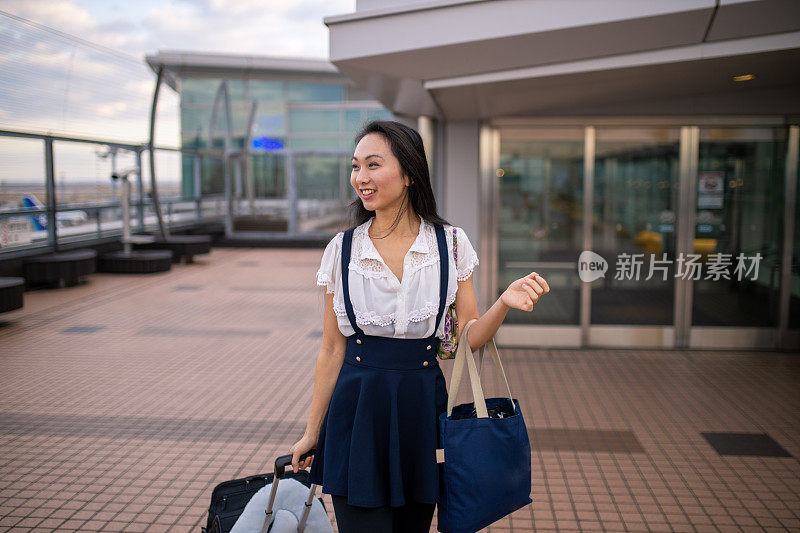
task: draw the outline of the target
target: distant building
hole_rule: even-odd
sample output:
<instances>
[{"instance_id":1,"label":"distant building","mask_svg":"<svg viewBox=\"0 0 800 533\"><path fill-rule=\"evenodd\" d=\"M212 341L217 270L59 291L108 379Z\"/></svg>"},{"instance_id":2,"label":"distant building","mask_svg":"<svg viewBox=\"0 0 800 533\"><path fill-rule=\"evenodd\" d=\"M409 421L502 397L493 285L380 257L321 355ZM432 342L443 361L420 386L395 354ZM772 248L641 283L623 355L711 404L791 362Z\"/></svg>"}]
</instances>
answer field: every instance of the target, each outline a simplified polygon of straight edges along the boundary
<instances>
[{"instance_id":1,"label":"distant building","mask_svg":"<svg viewBox=\"0 0 800 533\"><path fill-rule=\"evenodd\" d=\"M247 136L247 125L253 102L257 104L250 137L252 189L241 179L245 172L237 160L234 169L235 197L250 199L264 207L255 209L261 216L235 220L236 228L284 231L288 224L286 214L276 206L272 211L265 199L287 200L287 150L339 150L341 154L326 156L298 155L294 161L298 197L301 202L296 231L322 229L342 219L341 204L354 197L349 182L349 158L344 155L352 152L354 135L362 124L373 119L393 119L393 114L371 96L344 77L327 60L160 51L146 59L155 72L160 64L166 68L166 82L180 94L181 147L185 149L198 149L202 152L197 158L191 154L183 154L183 196L189 198L195 196L195 182L199 181L202 195L222 193L224 189L222 161L220 157L202 153L203 148L224 148L226 131L225 113L221 101L218 107L213 139L208 139L215 98L223 80L227 80L231 109L232 149L241 149ZM305 214L310 204L303 200L313 200L326 203L323 211L335 215L333 219ZM195 176L195 164L199 164L199 174Z\"/></svg>"}]
</instances>

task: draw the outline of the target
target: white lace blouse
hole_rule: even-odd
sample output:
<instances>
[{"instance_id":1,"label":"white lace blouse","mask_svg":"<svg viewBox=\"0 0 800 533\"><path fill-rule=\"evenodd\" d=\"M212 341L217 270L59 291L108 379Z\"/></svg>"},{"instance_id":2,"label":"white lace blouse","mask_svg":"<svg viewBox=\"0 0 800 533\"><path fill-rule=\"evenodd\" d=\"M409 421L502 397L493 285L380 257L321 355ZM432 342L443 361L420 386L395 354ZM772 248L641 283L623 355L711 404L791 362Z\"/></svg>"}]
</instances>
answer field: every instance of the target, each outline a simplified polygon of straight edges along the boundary
<instances>
[{"instance_id":1,"label":"white lace blouse","mask_svg":"<svg viewBox=\"0 0 800 533\"><path fill-rule=\"evenodd\" d=\"M358 326L368 335L402 338L424 338L432 335L439 304L439 280L440 272L438 247L434 226L422 218L418 235L405 257L401 283L384 262L367 233L374 216L354 229L349 267L349 293ZM317 275L317 285L326 286L326 293L334 293L334 309L340 331L347 337L355 333L347 317L342 290L341 266L341 254L344 232L340 231L327 243ZM453 226L444 226L449 260L448 288L444 311L455 300L459 282L468 279L479 261L476 253L462 228L456 226L458 265L453 260ZM444 338L444 315L436 332L437 337Z\"/></svg>"}]
</instances>

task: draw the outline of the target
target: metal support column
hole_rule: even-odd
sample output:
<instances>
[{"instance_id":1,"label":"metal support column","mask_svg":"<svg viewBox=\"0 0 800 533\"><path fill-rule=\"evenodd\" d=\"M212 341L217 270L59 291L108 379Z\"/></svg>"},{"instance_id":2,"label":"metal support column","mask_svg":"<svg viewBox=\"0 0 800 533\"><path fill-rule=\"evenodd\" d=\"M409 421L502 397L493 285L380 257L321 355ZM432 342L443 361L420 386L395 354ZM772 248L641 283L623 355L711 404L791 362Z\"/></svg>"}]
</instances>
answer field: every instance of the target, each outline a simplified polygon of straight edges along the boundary
<instances>
[{"instance_id":1,"label":"metal support column","mask_svg":"<svg viewBox=\"0 0 800 533\"><path fill-rule=\"evenodd\" d=\"M242 160L247 198L249 205L249 211L252 216L256 216L255 197L255 191L250 152L252 141L252 131L258 105L258 101L254 99L251 104L251 108L248 118L247 126L244 143L242 150Z\"/></svg>"},{"instance_id":2,"label":"metal support column","mask_svg":"<svg viewBox=\"0 0 800 533\"><path fill-rule=\"evenodd\" d=\"M45 170L46 174L47 208L47 223L48 233L47 231L48 244L52 247L53 251L57 251L58 247L57 237L56 196L56 188L54 174L54 160L53 139L48 137L44 139ZM40 213L35 216L40 216Z\"/></svg>"},{"instance_id":3,"label":"metal support column","mask_svg":"<svg viewBox=\"0 0 800 533\"><path fill-rule=\"evenodd\" d=\"M144 225L144 212L145 208L144 201L144 191L142 173L142 150L136 150L136 169L137 179L138 199L137 220L139 233L144 233L145 228Z\"/></svg>"},{"instance_id":4,"label":"metal support column","mask_svg":"<svg viewBox=\"0 0 800 533\"><path fill-rule=\"evenodd\" d=\"M787 143L787 152L785 170L785 197L783 225L784 229L781 264L778 340L778 350L787 350L794 347L789 346L788 331L791 290L791 273L794 233L799 229L794 227L796 210L800 208L798 204L798 155L800 139L800 125L790 125Z\"/></svg>"},{"instance_id":5,"label":"metal support column","mask_svg":"<svg viewBox=\"0 0 800 533\"><path fill-rule=\"evenodd\" d=\"M160 65L157 72L157 78L153 96L150 118L150 134L148 147L149 149L149 160L151 184L151 195L155 212L157 216L161 240L167 240L170 235L168 229L164 223L161 211L157 188L156 172L155 167L155 122L157 114L157 106L160 90L163 80L165 69L164 65Z\"/></svg>"},{"instance_id":6,"label":"metal support column","mask_svg":"<svg viewBox=\"0 0 800 533\"><path fill-rule=\"evenodd\" d=\"M298 199L296 178L295 161L295 155L293 150L286 150L287 193L289 206L288 219L288 234L292 236L296 235L298 222L298 208L297 203Z\"/></svg>"},{"instance_id":7,"label":"metal support column","mask_svg":"<svg viewBox=\"0 0 800 533\"><path fill-rule=\"evenodd\" d=\"M232 123L231 106L227 80L223 80L220 85L216 93L210 121L209 134L209 148L213 148L214 133L220 99L223 99L223 108L225 115L225 124L226 128L224 141L225 145L223 159L222 158L225 199L226 204L225 225L225 231L228 238L232 235L234 227L233 220L233 196L230 171L232 150Z\"/></svg>"},{"instance_id":8,"label":"metal support column","mask_svg":"<svg viewBox=\"0 0 800 533\"><path fill-rule=\"evenodd\" d=\"M198 220L202 218L202 189L200 169L200 157L196 154L192 158L193 164L193 198L195 202L196 217Z\"/></svg>"}]
</instances>

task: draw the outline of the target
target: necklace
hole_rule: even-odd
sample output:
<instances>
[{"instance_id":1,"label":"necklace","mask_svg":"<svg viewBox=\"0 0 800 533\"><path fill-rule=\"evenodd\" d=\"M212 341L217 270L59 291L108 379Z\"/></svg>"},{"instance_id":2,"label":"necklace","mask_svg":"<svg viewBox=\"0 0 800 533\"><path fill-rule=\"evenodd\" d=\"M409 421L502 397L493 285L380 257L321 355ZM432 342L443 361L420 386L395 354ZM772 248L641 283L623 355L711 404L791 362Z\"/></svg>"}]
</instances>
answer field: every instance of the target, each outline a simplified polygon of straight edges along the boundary
<instances>
[{"instance_id":1,"label":"necklace","mask_svg":"<svg viewBox=\"0 0 800 533\"><path fill-rule=\"evenodd\" d=\"M381 237L376 237L370 234L370 230L372 230L374 226L374 218L368 229L368 234L370 238L378 239L382 239L388 237L394 230L391 231L385 235ZM406 236L400 236L403 237L408 237L412 236L416 237L419 233L422 222L421 216L415 233L412 233Z\"/></svg>"}]
</instances>

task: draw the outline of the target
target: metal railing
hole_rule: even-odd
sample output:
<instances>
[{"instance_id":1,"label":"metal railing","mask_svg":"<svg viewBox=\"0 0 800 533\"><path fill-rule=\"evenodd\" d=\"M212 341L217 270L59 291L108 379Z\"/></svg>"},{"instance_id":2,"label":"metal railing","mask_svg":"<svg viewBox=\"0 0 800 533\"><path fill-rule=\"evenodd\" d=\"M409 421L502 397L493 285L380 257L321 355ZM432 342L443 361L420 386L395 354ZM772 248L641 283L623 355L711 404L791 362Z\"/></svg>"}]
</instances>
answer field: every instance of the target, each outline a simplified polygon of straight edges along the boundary
<instances>
[{"instance_id":1,"label":"metal railing","mask_svg":"<svg viewBox=\"0 0 800 533\"><path fill-rule=\"evenodd\" d=\"M56 177L55 142L62 142L104 146L113 151L127 151L134 156L137 194L131 198L130 205L135 215L132 219L133 230L139 233L156 229L153 200L145 193L142 172L142 154L149 150L148 144L133 144L102 139L77 137L11 130L0 130L0 137L35 140L43 142L44 184L31 184L31 188L40 188L44 185L45 197L42 206L0 207L0 260L17 256L58 250L60 246L106 239L118 239L122 234L122 222L115 214L120 212L122 207L118 199L87 202L58 203L59 192ZM193 199L187 200L180 195L164 196L160 198L169 228L175 228L193 224L201 220L215 220L224 216L224 195L201 195L197 189ZM80 214L72 219L81 222L68 226L59 220L61 213L71 213ZM170 147L153 147L160 152L194 152ZM15 239L27 226L29 238L15 244Z\"/></svg>"},{"instance_id":2,"label":"metal railing","mask_svg":"<svg viewBox=\"0 0 800 533\"><path fill-rule=\"evenodd\" d=\"M233 230L236 216L246 215L285 220L287 230L251 232L265 238L293 238L300 234L320 237L301 224L313 219L311 226L330 223L329 219L336 214L341 218L342 208L351 192L346 171L320 190L309 188L301 191L303 179L297 167L299 159L307 157L337 157L345 161L351 152L345 150L281 149L267 152L283 159L285 175L276 197L254 199L252 177L247 168L250 158L264 154L249 147L233 148L229 142L226 147L175 148L171 147L153 147L156 152L179 154L179 183L191 189L191 199L178 194L167 195L160 193L158 197L167 230L209 221L222 222L228 237L239 234ZM143 154L149 154L149 143L134 144L102 139L0 129L0 137L41 141L43 145L44 184L33 183L32 188L44 189L45 198L40 207L33 206L0 208L0 260L17 256L58 250L63 245L71 247L80 242L84 243L122 237L121 208L118 197L87 202L64 203L57 201L65 191L59 190L54 143L72 143L105 147L114 156L127 153L133 156L136 177L132 179L135 190L130 199L132 232L159 232L157 206L145 192ZM201 183L201 160L216 159L229 167L222 175L224 189L212 194L203 194ZM81 225L67 226L60 223L63 213L80 213ZM191 174L187 179L186 173L184 156L189 156ZM107 176L110 183L116 159L112 158L112 167ZM24 229L26 224L41 228L34 231ZM14 236L28 233L29 237L14 240ZM159 192L163 186L163 180L159 179Z\"/></svg>"}]
</instances>

